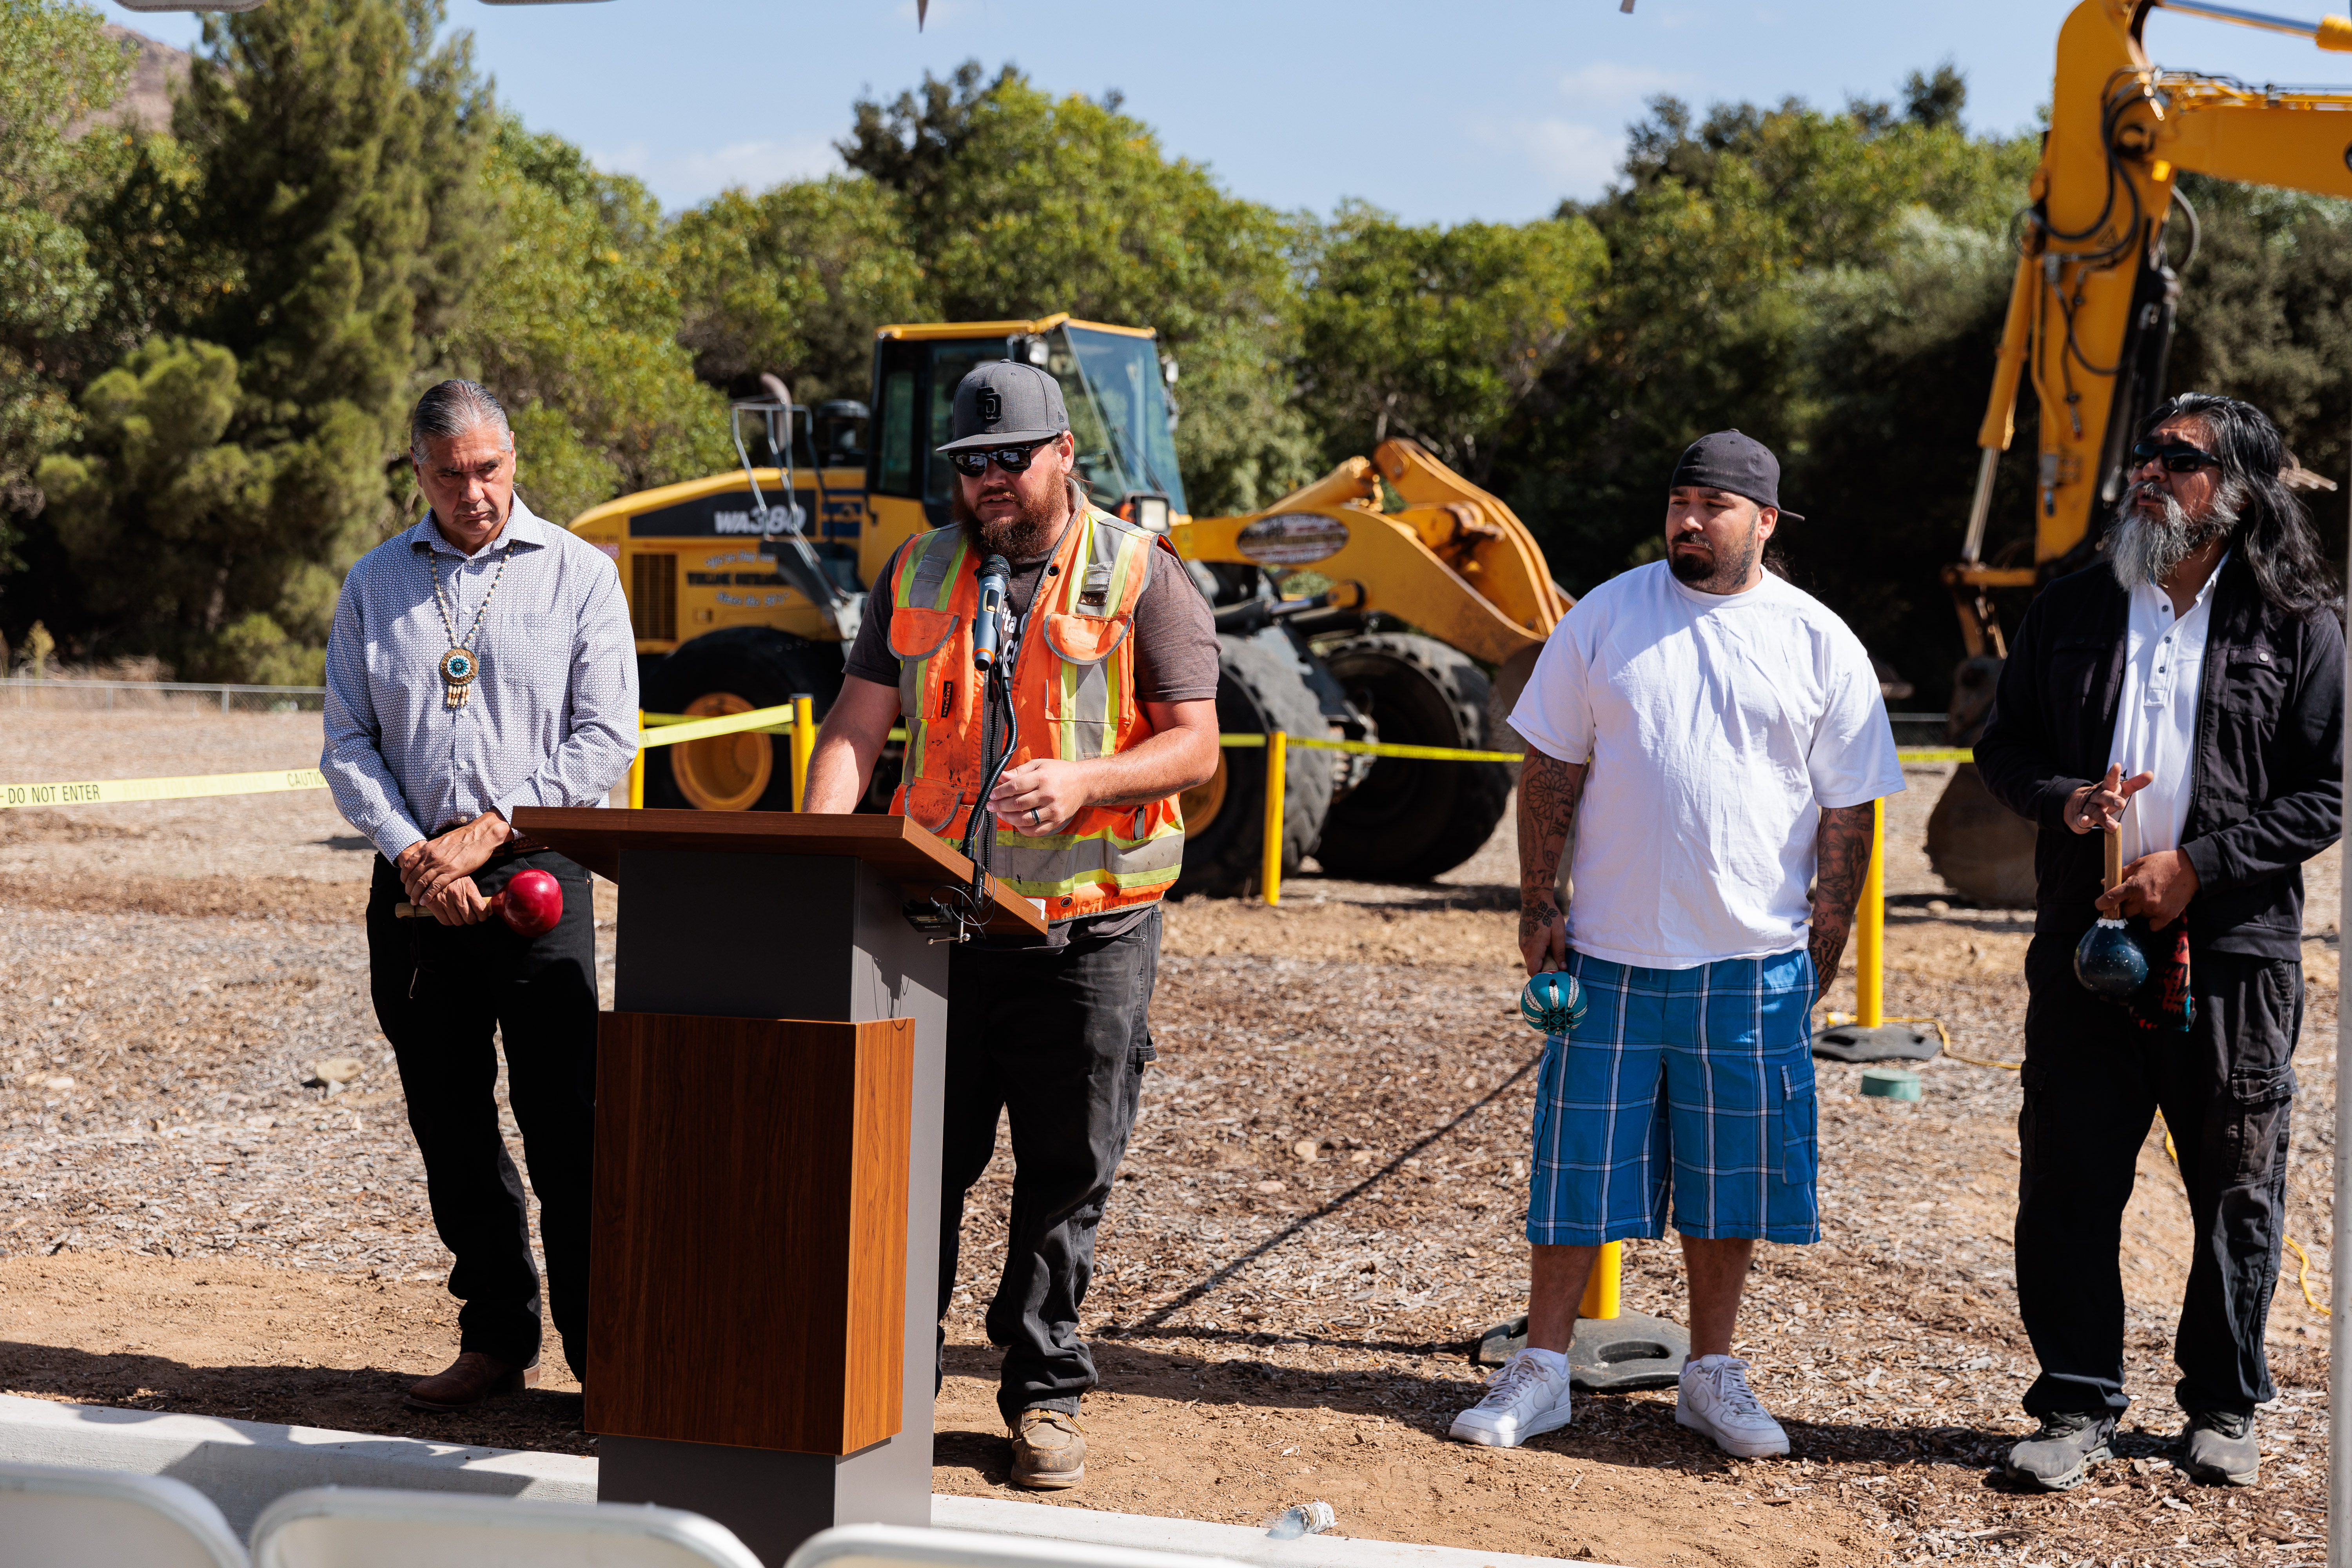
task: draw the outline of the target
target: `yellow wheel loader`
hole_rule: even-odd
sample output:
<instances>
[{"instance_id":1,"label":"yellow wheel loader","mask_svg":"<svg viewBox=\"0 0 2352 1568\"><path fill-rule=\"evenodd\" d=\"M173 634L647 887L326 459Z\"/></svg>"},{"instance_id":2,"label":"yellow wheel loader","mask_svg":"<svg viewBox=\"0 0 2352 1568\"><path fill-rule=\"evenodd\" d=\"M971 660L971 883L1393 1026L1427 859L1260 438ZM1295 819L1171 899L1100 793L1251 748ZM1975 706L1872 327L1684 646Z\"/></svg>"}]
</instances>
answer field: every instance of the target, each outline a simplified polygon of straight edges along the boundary
<instances>
[{"instance_id":1,"label":"yellow wheel loader","mask_svg":"<svg viewBox=\"0 0 2352 1568\"><path fill-rule=\"evenodd\" d=\"M2352 197L2352 92L2258 86L2155 66L2141 43L2145 21L2157 9L2312 37L2322 50L2352 50L2352 19L2333 16L2308 22L2205 0L2084 0L2068 15L2059 37L2049 131L2035 175L1988 409L1979 435L1980 467L1960 560L1947 569L1969 656L1957 673L1948 731L1953 744L1972 745L1983 729L2005 647L1995 595L2038 587L2095 561L2104 526L2128 482L2124 456L2137 427L2166 395L2166 364L2184 269L2196 247L2197 216L2178 185L2183 173ZM1994 804L1969 764L1963 763L1930 818L1927 849L1937 872L1959 892L1983 902L2012 906L2032 902L2034 828ZM2029 379L2040 411L2031 560L1983 556L1996 464L2013 438L2019 390ZM2333 483L2294 468L2289 483L2334 489Z\"/></svg>"},{"instance_id":2,"label":"yellow wheel loader","mask_svg":"<svg viewBox=\"0 0 2352 1568\"><path fill-rule=\"evenodd\" d=\"M799 407L772 376L768 397L732 405L741 470L631 495L588 510L571 526L617 561L627 591L648 710L708 715L772 706L808 692L822 714L837 690L864 598L902 542L949 521L951 469L933 450L948 438L953 387L975 363L1010 358L1045 367L1063 386L1077 447L1077 477L1094 503L1170 538L1213 612L1221 645L1220 724L1226 732L1285 732L1480 750L1519 750L1502 719L1570 599L1552 581L1539 547L1509 509L1410 444L1394 440L1249 517L1191 518L1174 450L1176 363L1161 358L1152 331L1055 316L1042 320L886 326L877 332L870 400ZM1500 818L1512 780L1505 763L1412 761L1294 750L1284 782L1286 870L1313 854L1330 873L1369 879L1420 882L1454 868L1483 846ZM1264 751L1229 750L1213 779L1182 797L1189 842L1181 893L1235 894L1257 878L1265 816ZM721 810L786 809L790 771L771 736L747 733L648 752L646 804ZM863 808L882 810L895 784L897 752L886 753Z\"/></svg>"}]
</instances>

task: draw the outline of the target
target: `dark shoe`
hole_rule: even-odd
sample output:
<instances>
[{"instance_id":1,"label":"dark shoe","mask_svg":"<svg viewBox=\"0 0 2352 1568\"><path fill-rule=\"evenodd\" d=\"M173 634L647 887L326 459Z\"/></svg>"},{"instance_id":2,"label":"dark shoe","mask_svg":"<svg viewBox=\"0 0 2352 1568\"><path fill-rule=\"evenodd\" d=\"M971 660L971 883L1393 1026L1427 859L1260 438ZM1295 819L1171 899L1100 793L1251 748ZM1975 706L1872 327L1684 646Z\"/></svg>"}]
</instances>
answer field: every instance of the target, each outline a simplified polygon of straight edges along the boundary
<instances>
[{"instance_id":1,"label":"dark shoe","mask_svg":"<svg viewBox=\"0 0 2352 1568\"><path fill-rule=\"evenodd\" d=\"M2076 1486L2084 1479L2088 1467L2111 1458L2109 1444L2117 1425L2114 1415L2060 1412L2044 1415L2036 1436L2013 1447L2008 1458L2009 1473L2046 1491L2062 1491Z\"/></svg>"},{"instance_id":2,"label":"dark shoe","mask_svg":"<svg viewBox=\"0 0 2352 1568\"><path fill-rule=\"evenodd\" d=\"M514 1394L540 1384L538 1361L519 1367L478 1352L462 1352L449 1368L410 1387L405 1401L412 1407L441 1414L468 1409L489 1398Z\"/></svg>"},{"instance_id":3,"label":"dark shoe","mask_svg":"<svg viewBox=\"0 0 2352 1568\"><path fill-rule=\"evenodd\" d=\"M2178 1463L2196 1482L2249 1487L2258 1479L2260 1455L2252 1415L2224 1412L2193 1413L2179 1439Z\"/></svg>"},{"instance_id":4,"label":"dark shoe","mask_svg":"<svg viewBox=\"0 0 2352 1568\"><path fill-rule=\"evenodd\" d=\"M1057 1410L1034 1408L1022 1412L1012 1436L1013 1460L1012 1478L1015 1485L1034 1489L1055 1489L1075 1486L1084 1479L1087 1443L1081 1426L1074 1415Z\"/></svg>"}]
</instances>

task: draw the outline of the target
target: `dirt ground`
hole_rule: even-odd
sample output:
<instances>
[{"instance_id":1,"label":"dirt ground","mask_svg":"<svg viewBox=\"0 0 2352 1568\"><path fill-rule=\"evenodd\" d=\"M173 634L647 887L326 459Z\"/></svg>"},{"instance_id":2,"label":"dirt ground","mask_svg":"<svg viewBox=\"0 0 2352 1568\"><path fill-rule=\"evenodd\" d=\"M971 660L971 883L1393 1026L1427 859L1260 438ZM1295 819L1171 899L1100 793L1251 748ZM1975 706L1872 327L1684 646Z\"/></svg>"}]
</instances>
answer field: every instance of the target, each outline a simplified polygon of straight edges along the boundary
<instances>
[{"instance_id":1,"label":"dirt ground","mask_svg":"<svg viewBox=\"0 0 2352 1568\"><path fill-rule=\"evenodd\" d=\"M1643 1564L2001 1562L2230 1564L2306 1560L2324 1531L2326 1338L2288 1268L2270 1325L2280 1400L2263 1415L2263 1483L2245 1492L2189 1487L2171 1468L2168 1344L2189 1233L2177 1180L2153 1131L2125 1233L2134 1397L2121 1460L2065 1498L2020 1496L1995 1475L2033 1363L2016 1319L2008 1250L2017 1092L2016 1060L2027 917L1948 900L1916 849L1943 769L1919 767L1889 811L1889 1010L1939 1018L1953 1040L1916 1104L1859 1098L1856 1069L1822 1063L1823 1243L1761 1254L1738 1346L1795 1446L1787 1461L1732 1463L1673 1423L1671 1392L1585 1399L1571 1427L1507 1454L1445 1443L1444 1426L1478 1389L1465 1343L1523 1304L1525 1145L1538 1040L1516 1019L1510 830L1441 885L1397 889L1299 878L1280 908L1197 901L1171 906L1152 1026L1160 1055L1104 1231L1088 1317L1104 1384L1087 1399L1090 1483L1051 1503L1255 1523L1309 1497L1332 1502L1343 1534ZM320 794L0 813L0 1384L6 1392L515 1447L593 1452L568 1380L461 1418L406 1412L399 1391L453 1352L455 1314L388 1053L369 1016L358 916L370 856ZM315 758L317 717L50 716L0 723L0 782L301 766ZM938 1427L936 1489L1010 1495L981 1321L1011 1173L1001 1159L972 1204ZM2290 1226L2326 1302L2337 877L2334 854L2315 868ZM1670 1241L1628 1246L1627 1306L1679 1320L1685 1310ZM1850 971L1825 1005L1851 1008Z\"/></svg>"}]
</instances>

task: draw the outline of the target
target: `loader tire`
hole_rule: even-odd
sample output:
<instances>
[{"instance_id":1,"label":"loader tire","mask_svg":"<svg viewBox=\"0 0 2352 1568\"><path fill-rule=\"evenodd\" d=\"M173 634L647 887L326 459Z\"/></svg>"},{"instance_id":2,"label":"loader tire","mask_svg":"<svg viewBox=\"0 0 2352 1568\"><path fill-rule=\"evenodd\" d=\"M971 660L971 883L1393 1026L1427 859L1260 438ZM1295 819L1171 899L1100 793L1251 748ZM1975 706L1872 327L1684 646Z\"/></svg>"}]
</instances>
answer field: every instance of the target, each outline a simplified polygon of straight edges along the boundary
<instances>
[{"instance_id":1,"label":"loader tire","mask_svg":"<svg viewBox=\"0 0 2352 1568\"><path fill-rule=\"evenodd\" d=\"M1243 897L1257 888L1262 875L1265 794L1265 752L1258 749L1220 748L1217 773L1181 797L1186 835L1183 868L1171 896ZM1329 728L1296 651L1277 630L1248 637L1220 635L1217 709L1221 732L1261 734L1278 729L1294 735L1323 736ZM1331 788L1329 752L1290 749L1286 776L1282 865L1286 877L1314 850L1329 805Z\"/></svg>"},{"instance_id":2,"label":"loader tire","mask_svg":"<svg viewBox=\"0 0 2352 1568\"><path fill-rule=\"evenodd\" d=\"M1508 763L1382 758L1352 790L1332 805L1317 854L1326 874L1368 881L1425 882L1462 864L1487 843L1502 816L1513 783ZM1382 742L1488 751L1488 679L1468 656L1429 637L1411 635L1381 635L1354 639L1331 651L1324 662L1357 707L1370 718Z\"/></svg>"},{"instance_id":3,"label":"loader tire","mask_svg":"<svg viewBox=\"0 0 2352 1568\"><path fill-rule=\"evenodd\" d=\"M1974 763L1959 764L1930 815L1925 845L1932 868L1952 889L1974 902L1993 908L2025 909L2035 906L2037 890L2034 858L2039 828L1996 801L1985 788Z\"/></svg>"},{"instance_id":4,"label":"loader tire","mask_svg":"<svg viewBox=\"0 0 2352 1568\"><path fill-rule=\"evenodd\" d=\"M789 704L796 694L811 694L819 718L827 711L841 685L843 654L839 645L812 642L769 627L745 626L714 631L682 644L653 667L641 698L646 711L710 716ZM749 731L646 751L645 803L648 807L784 811L792 809L789 736Z\"/></svg>"}]
</instances>

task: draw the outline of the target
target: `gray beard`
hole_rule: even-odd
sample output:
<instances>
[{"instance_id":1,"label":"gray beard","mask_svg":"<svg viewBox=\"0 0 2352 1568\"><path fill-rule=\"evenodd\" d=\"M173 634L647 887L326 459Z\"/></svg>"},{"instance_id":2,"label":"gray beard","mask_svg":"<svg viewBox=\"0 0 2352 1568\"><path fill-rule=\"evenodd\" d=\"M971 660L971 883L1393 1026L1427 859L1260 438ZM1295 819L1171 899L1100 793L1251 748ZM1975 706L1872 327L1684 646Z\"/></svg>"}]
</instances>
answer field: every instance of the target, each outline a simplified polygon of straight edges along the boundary
<instances>
[{"instance_id":1,"label":"gray beard","mask_svg":"<svg viewBox=\"0 0 2352 1568\"><path fill-rule=\"evenodd\" d=\"M2216 497L2214 507L2203 520L2193 520L2161 481L2137 481L2126 491L2104 544L2117 583L2128 593L2143 585L2160 584L2191 553L2209 542L2228 532L2237 522L2239 510L2226 489ZM2161 500L2165 514L2162 522L2150 521L2137 509L2143 496L2152 496Z\"/></svg>"}]
</instances>

